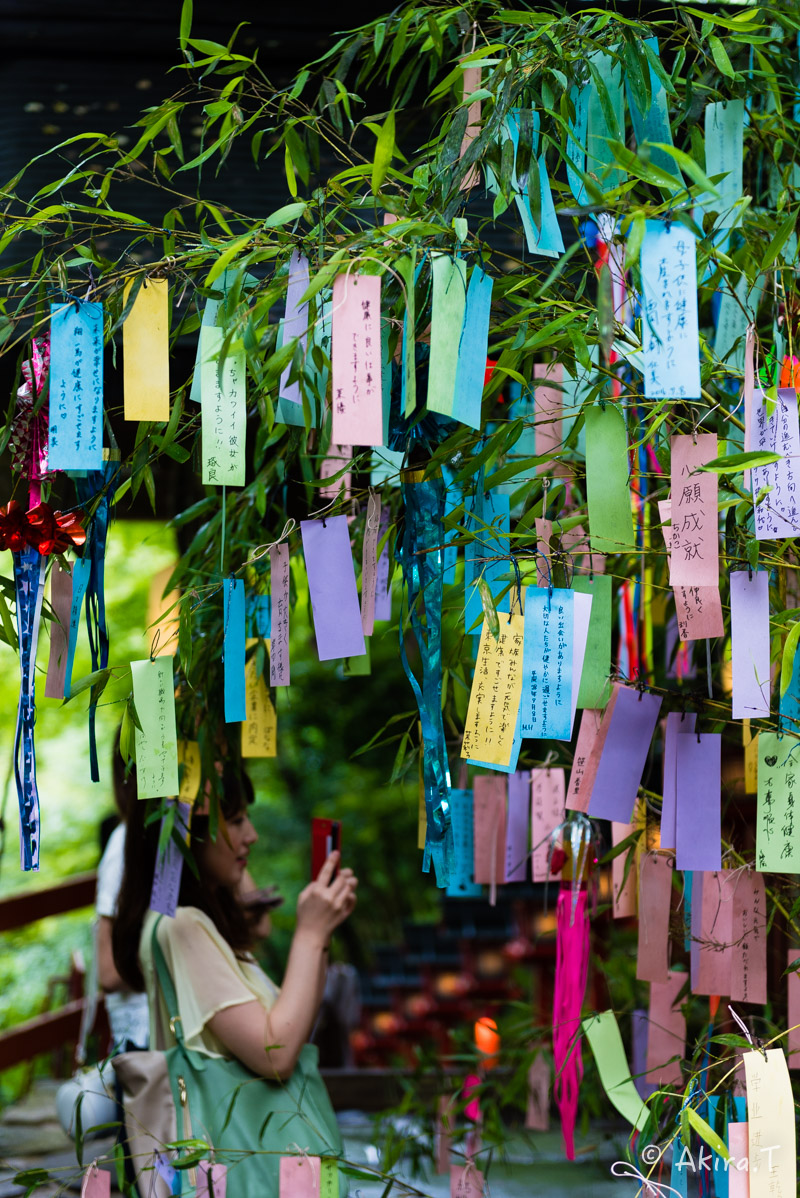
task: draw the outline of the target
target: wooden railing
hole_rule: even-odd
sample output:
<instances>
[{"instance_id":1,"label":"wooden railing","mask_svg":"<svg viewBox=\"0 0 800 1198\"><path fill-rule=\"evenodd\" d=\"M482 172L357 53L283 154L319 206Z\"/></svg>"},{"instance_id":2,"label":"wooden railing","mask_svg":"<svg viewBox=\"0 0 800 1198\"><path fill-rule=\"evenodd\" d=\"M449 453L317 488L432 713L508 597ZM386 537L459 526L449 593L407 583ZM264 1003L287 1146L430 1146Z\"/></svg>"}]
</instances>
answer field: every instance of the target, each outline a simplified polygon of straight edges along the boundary
<instances>
[{"instance_id":1,"label":"wooden railing","mask_svg":"<svg viewBox=\"0 0 800 1198\"><path fill-rule=\"evenodd\" d=\"M77 1043L85 1002L83 995L83 972L73 960L68 975L62 979L67 985L68 1001L56 1010L46 1010L28 1020L0 1033L0 1071L28 1061L41 1054L52 1052ZM0 932L12 931L44 918L57 916L88 907L94 904L97 875L93 872L76 876L52 886L32 891L24 891L0 900ZM100 1000L94 1027L106 1032L106 1019L104 1006Z\"/></svg>"}]
</instances>

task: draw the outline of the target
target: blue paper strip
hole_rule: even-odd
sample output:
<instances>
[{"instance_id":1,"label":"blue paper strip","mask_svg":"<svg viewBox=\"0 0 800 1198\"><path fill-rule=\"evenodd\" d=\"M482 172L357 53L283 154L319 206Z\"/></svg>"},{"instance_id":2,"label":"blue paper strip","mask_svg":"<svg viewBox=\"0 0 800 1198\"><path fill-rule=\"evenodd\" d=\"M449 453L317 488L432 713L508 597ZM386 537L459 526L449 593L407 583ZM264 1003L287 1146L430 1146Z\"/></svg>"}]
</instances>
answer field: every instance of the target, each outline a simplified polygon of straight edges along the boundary
<instances>
[{"instance_id":1,"label":"blue paper strip","mask_svg":"<svg viewBox=\"0 0 800 1198\"><path fill-rule=\"evenodd\" d=\"M573 87L570 91L569 97L575 111L575 120L568 122L568 135L566 141L567 162L566 167L567 179L574 198L579 205L587 204L587 194L585 185L579 172L586 174L586 148L589 92L587 87Z\"/></svg>"},{"instance_id":2,"label":"blue paper strip","mask_svg":"<svg viewBox=\"0 0 800 1198\"><path fill-rule=\"evenodd\" d=\"M93 470L102 468L103 372L103 306L98 303L72 301L66 304L51 304L51 344L48 461L50 469L71 470Z\"/></svg>"},{"instance_id":3,"label":"blue paper strip","mask_svg":"<svg viewBox=\"0 0 800 1198\"><path fill-rule=\"evenodd\" d=\"M649 399L700 398L700 377L696 266L696 239L689 230L674 222L648 221L640 253L643 297L642 330L645 396Z\"/></svg>"},{"instance_id":4,"label":"blue paper strip","mask_svg":"<svg viewBox=\"0 0 800 1198\"><path fill-rule=\"evenodd\" d=\"M452 416L462 423L477 430L481 427L481 407L487 358L493 279L476 265L472 272L467 290L465 314L460 343Z\"/></svg>"},{"instance_id":5,"label":"blue paper strip","mask_svg":"<svg viewBox=\"0 0 800 1198\"><path fill-rule=\"evenodd\" d=\"M64 695L65 699L69 698L71 693L71 680L82 607L84 598L90 578L92 562L88 555L75 560L72 577L73 581L72 601L70 615L69 631L66 668L64 686Z\"/></svg>"},{"instance_id":6,"label":"blue paper strip","mask_svg":"<svg viewBox=\"0 0 800 1198\"><path fill-rule=\"evenodd\" d=\"M261 637L269 640L271 634L271 596L247 592L246 597L246 636L251 637Z\"/></svg>"},{"instance_id":7,"label":"blue paper strip","mask_svg":"<svg viewBox=\"0 0 800 1198\"><path fill-rule=\"evenodd\" d=\"M183 865L183 855L171 833L164 852L157 855L154 872L149 909L174 918L178 904ZM174 826L180 835L189 825L191 807L189 803L179 802L177 806ZM168 806L174 806L177 800L167 799ZM163 816L161 827L167 817Z\"/></svg>"},{"instance_id":8,"label":"blue paper strip","mask_svg":"<svg viewBox=\"0 0 800 1198\"><path fill-rule=\"evenodd\" d=\"M446 533L444 539L445 548L443 552L443 582L447 585L453 585L456 580L456 570L458 558L458 547L450 543L460 535L454 528ZM453 481L455 473L444 464L442 470L445 486L445 499L444 520L463 504L463 497L460 489Z\"/></svg>"},{"instance_id":9,"label":"blue paper strip","mask_svg":"<svg viewBox=\"0 0 800 1198\"><path fill-rule=\"evenodd\" d=\"M472 510L476 513L470 520L470 527L475 530L477 539L467 543L465 550L465 630L479 635L483 609L478 583L482 574L492 594L498 611L509 612L509 597L507 593L501 601L499 595L509 589L509 584L498 577L511 569L509 543L510 521L510 505L509 496L490 493L483 504L483 519L479 517L476 504Z\"/></svg>"},{"instance_id":10,"label":"blue paper strip","mask_svg":"<svg viewBox=\"0 0 800 1198\"><path fill-rule=\"evenodd\" d=\"M226 723L243 721L247 718L245 698L245 589L243 580L229 578L224 581L224 630L223 653L224 675L224 714Z\"/></svg>"},{"instance_id":11,"label":"blue paper strip","mask_svg":"<svg viewBox=\"0 0 800 1198\"><path fill-rule=\"evenodd\" d=\"M627 75L625 82L629 109L633 125L637 148L642 146L644 142L648 143L649 161L655 166L671 175L678 183L683 184L680 171L674 159L666 152L657 148L654 143L673 145L673 139L670 125L666 92L660 80L650 65L649 72L651 103L647 112L643 113L638 108L635 95ZM659 47L657 37L645 38L643 44L651 49L658 59Z\"/></svg>"},{"instance_id":12,"label":"blue paper strip","mask_svg":"<svg viewBox=\"0 0 800 1198\"><path fill-rule=\"evenodd\" d=\"M451 825L453 833L453 867L446 891L447 897L479 897L482 893L482 887L474 882L474 829L473 794L472 790L450 789L448 793L451 815Z\"/></svg>"},{"instance_id":13,"label":"blue paper strip","mask_svg":"<svg viewBox=\"0 0 800 1198\"><path fill-rule=\"evenodd\" d=\"M572 690L573 622L574 593L570 590L528 587L525 591L525 630L523 656L523 682L520 706L520 730L524 738L571 740Z\"/></svg>"}]
</instances>

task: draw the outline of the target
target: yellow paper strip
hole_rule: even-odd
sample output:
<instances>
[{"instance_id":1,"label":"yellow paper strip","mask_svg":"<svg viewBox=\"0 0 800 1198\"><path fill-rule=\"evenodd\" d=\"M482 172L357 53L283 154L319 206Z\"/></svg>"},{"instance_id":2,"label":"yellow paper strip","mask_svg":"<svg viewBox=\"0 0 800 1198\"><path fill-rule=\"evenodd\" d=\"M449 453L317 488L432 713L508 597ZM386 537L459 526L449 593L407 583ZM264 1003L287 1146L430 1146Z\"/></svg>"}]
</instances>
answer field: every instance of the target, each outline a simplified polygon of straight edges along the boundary
<instances>
[{"instance_id":1,"label":"yellow paper strip","mask_svg":"<svg viewBox=\"0 0 800 1198\"><path fill-rule=\"evenodd\" d=\"M168 282L163 279L147 279L143 283L123 326L124 394L124 419L168 422L169 413ZM126 284L124 297L126 303L133 282Z\"/></svg>"},{"instance_id":2,"label":"yellow paper strip","mask_svg":"<svg viewBox=\"0 0 800 1198\"><path fill-rule=\"evenodd\" d=\"M742 721L743 729L744 761L744 781L746 794L757 794L758 786L757 782L758 760L758 733L752 733L751 724L749 718Z\"/></svg>"},{"instance_id":3,"label":"yellow paper strip","mask_svg":"<svg viewBox=\"0 0 800 1198\"><path fill-rule=\"evenodd\" d=\"M193 804L197 798L201 780L201 762L198 742L192 741L178 740L177 750L180 782L178 797L180 801Z\"/></svg>"},{"instance_id":4,"label":"yellow paper strip","mask_svg":"<svg viewBox=\"0 0 800 1198\"><path fill-rule=\"evenodd\" d=\"M510 763L522 687L524 618L520 613L510 616L502 612L499 616L499 635L496 641L489 629L487 619L483 623L468 709L461 755L491 765L506 766Z\"/></svg>"},{"instance_id":5,"label":"yellow paper strip","mask_svg":"<svg viewBox=\"0 0 800 1198\"><path fill-rule=\"evenodd\" d=\"M277 754L277 714L263 675L256 675L256 656L254 653L245 666L245 702L247 717L242 724L242 756L246 758L274 758Z\"/></svg>"}]
</instances>

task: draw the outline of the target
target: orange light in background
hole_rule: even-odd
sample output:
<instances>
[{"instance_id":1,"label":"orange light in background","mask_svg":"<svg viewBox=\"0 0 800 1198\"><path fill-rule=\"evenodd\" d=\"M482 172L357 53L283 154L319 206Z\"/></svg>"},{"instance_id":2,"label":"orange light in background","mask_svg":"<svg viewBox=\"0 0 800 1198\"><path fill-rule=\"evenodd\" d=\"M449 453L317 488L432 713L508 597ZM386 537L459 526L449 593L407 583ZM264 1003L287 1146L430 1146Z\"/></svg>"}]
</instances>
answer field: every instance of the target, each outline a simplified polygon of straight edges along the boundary
<instances>
[{"instance_id":1,"label":"orange light in background","mask_svg":"<svg viewBox=\"0 0 800 1198\"><path fill-rule=\"evenodd\" d=\"M499 1059L498 1055L501 1043L496 1022L488 1017L481 1017L474 1025L475 1044L479 1052L484 1055L483 1066L486 1070L496 1067Z\"/></svg>"}]
</instances>

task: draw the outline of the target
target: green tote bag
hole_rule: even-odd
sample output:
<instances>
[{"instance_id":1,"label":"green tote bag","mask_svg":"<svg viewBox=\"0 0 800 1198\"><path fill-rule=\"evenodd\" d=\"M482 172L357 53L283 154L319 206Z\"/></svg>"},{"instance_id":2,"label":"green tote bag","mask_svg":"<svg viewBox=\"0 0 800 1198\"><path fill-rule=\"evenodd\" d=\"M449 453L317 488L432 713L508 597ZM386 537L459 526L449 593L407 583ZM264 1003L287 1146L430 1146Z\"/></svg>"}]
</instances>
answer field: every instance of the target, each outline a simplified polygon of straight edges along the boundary
<instances>
[{"instance_id":1,"label":"green tote bag","mask_svg":"<svg viewBox=\"0 0 800 1198\"><path fill-rule=\"evenodd\" d=\"M112 1061L123 1088L127 1137L140 1194L179 1193L189 1198L195 1193L194 1170L181 1170L170 1187L155 1166L155 1156L172 1140L202 1139L209 1144L209 1157L227 1166L227 1198L278 1198L280 1156L305 1154L322 1157L342 1158L342 1140L327 1091L319 1073L317 1047L305 1044L290 1079L280 1083L256 1075L238 1060L212 1057L186 1047L173 982L157 938L158 920L152 934L153 962L177 1044L168 1050L123 1054ZM347 1194L347 1180L339 1170L339 1198Z\"/></svg>"}]
</instances>

